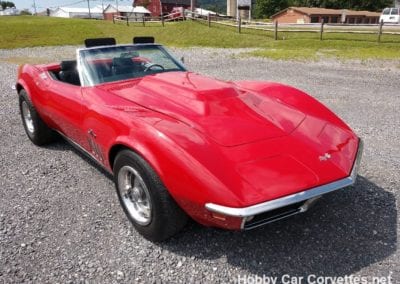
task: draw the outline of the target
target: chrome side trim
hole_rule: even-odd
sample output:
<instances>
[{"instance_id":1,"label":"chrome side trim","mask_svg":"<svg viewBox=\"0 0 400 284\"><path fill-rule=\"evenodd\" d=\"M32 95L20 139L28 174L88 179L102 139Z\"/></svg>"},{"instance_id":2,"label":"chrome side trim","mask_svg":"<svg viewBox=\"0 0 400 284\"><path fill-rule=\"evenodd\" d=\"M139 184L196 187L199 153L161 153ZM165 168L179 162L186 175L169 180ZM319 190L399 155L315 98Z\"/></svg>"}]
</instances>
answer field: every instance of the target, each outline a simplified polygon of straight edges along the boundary
<instances>
[{"instance_id":1,"label":"chrome side trim","mask_svg":"<svg viewBox=\"0 0 400 284\"><path fill-rule=\"evenodd\" d=\"M108 173L112 175L113 175L113 172L111 171L100 162L97 160L95 156L94 156L81 146L77 143L69 138L61 132L53 129L53 131L57 132L57 133L73 147L85 156L92 161L102 169Z\"/></svg>"},{"instance_id":2,"label":"chrome side trim","mask_svg":"<svg viewBox=\"0 0 400 284\"><path fill-rule=\"evenodd\" d=\"M352 185L355 183L359 167L363 149L363 143L361 139L359 139L359 144L354 164L350 176L340 180L327 184L319 186L297 193L273 200L247 207L239 208L228 207L212 203L208 203L204 206L210 211L234 217L247 217L256 215L261 213L266 212L313 198L338 190Z\"/></svg>"}]
</instances>

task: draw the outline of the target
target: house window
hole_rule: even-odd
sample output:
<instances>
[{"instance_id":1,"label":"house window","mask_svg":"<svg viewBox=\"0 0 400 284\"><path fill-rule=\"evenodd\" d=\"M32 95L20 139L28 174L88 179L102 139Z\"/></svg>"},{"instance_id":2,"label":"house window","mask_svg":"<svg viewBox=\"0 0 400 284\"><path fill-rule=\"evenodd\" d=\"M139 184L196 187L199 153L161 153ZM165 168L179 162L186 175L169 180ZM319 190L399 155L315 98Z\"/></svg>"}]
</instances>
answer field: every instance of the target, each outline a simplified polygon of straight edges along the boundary
<instances>
[{"instance_id":1,"label":"house window","mask_svg":"<svg viewBox=\"0 0 400 284\"><path fill-rule=\"evenodd\" d=\"M331 17L331 23L338 23L338 17L334 16L335 17Z\"/></svg>"},{"instance_id":2,"label":"house window","mask_svg":"<svg viewBox=\"0 0 400 284\"><path fill-rule=\"evenodd\" d=\"M324 22L324 23L328 23L329 21L329 17L325 16L324 17L323 16L321 20L325 21Z\"/></svg>"},{"instance_id":3,"label":"house window","mask_svg":"<svg viewBox=\"0 0 400 284\"><path fill-rule=\"evenodd\" d=\"M312 16L311 19L311 23L318 23L319 21L319 17L317 16Z\"/></svg>"}]
</instances>

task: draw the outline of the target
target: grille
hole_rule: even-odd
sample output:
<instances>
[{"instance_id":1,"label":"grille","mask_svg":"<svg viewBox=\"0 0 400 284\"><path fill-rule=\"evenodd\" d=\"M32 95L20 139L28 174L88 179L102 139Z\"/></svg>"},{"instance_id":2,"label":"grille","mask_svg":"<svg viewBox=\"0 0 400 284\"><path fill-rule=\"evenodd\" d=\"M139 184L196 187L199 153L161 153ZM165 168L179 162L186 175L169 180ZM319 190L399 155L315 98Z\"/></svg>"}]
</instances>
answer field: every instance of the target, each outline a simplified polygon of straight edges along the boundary
<instances>
[{"instance_id":1,"label":"grille","mask_svg":"<svg viewBox=\"0 0 400 284\"><path fill-rule=\"evenodd\" d=\"M254 228L279 220L292 216L296 214L304 212L305 211L301 211L300 207L306 203L308 201L303 201L287 206L283 207L270 211L259 214L254 216L254 218L250 220L245 222L243 229L246 230L254 229Z\"/></svg>"}]
</instances>

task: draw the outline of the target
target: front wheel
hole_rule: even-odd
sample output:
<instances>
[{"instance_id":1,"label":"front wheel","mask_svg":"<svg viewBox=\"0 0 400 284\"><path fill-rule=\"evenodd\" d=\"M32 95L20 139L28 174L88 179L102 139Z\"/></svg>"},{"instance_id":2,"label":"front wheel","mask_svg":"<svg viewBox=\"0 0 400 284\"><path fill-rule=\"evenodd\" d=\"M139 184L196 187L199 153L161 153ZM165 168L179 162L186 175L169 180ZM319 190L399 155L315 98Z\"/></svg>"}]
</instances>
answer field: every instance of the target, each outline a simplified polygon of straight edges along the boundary
<instances>
[{"instance_id":1,"label":"front wheel","mask_svg":"<svg viewBox=\"0 0 400 284\"><path fill-rule=\"evenodd\" d=\"M119 200L125 213L137 231L146 238L152 241L162 241L176 234L183 228L187 221L187 216L172 198L158 176L148 163L135 153L129 150L123 150L117 155L114 165L114 180L116 187Z\"/></svg>"},{"instance_id":2,"label":"front wheel","mask_svg":"<svg viewBox=\"0 0 400 284\"><path fill-rule=\"evenodd\" d=\"M45 123L40 117L36 109L30 100L25 90L21 90L19 94L19 104L21 117L24 128L26 133L29 138L34 144L39 146L42 145L47 144L55 140L55 134Z\"/></svg>"}]
</instances>

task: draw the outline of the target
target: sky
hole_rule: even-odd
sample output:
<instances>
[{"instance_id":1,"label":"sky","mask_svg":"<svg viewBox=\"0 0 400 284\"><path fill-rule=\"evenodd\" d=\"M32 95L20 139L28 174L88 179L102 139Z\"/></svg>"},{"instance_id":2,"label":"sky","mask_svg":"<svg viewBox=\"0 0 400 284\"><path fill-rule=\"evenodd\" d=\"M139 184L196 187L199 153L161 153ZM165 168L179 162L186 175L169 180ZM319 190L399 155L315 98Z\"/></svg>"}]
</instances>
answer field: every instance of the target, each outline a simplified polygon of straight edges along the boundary
<instances>
[{"instance_id":1,"label":"sky","mask_svg":"<svg viewBox=\"0 0 400 284\"><path fill-rule=\"evenodd\" d=\"M52 8L61 6L82 7L87 7L87 0L31 0L7 0L12 2L16 5L17 9L28 9L32 10L33 2L36 2L37 12L41 12L47 8ZM114 4L118 1L120 5L132 5L132 0L103 0L104 4L105 5L110 4ZM102 5L102 0L89 0L91 6Z\"/></svg>"}]
</instances>

